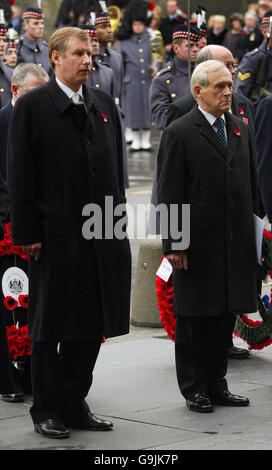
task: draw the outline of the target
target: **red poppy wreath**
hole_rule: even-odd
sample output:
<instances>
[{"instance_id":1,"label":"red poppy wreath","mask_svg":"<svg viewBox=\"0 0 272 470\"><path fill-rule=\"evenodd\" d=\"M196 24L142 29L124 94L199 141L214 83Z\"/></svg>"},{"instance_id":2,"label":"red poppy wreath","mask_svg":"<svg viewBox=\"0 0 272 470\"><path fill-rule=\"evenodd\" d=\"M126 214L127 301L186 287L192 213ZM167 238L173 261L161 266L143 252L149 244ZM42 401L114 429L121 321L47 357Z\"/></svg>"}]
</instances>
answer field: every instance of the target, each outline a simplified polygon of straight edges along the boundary
<instances>
[{"instance_id":1,"label":"red poppy wreath","mask_svg":"<svg viewBox=\"0 0 272 470\"><path fill-rule=\"evenodd\" d=\"M235 327L235 335L241 337L249 346L249 350L259 350L272 344L272 290L271 288L270 297L266 295L262 297L258 294L258 310L262 320L254 321L249 319L247 315L237 315ZM167 334L172 341L175 341L175 332L176 318L173 309L173 291L172 274L167 282L162 279L157 275L156 278L156 288L157 300L160 316L160 320ZM271 231L264 230L262 249L263 268L267 276L272 279L271 262L271 256L270 252L271 248Z\"/></svg>"}]
</instances>

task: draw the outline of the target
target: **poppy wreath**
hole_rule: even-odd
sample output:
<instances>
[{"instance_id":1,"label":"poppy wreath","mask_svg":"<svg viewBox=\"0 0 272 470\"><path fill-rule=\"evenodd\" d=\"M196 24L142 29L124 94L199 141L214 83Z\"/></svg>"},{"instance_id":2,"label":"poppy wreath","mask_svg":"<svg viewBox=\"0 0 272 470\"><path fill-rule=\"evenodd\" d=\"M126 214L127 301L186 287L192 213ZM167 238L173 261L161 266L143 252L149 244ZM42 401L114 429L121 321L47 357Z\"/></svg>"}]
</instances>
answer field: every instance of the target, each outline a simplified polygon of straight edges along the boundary
<instances>
[{"instance_id":1,"label":"poppy wreath","mask_svg":"<svg viewBox=\"0 0 272 470\"><path fill-rule=\"evenodd\" d=\"M29 356L31 353L31 341L28 335L28 326L26 325L18 328L14 325L6 328L9 353L12 360L16 360L20 357ZM19 256L24 260L29 261L29 255L23 251L22 247L13 245L10 228L10 223L6 223L4 237L2 241L0 241L0 258L4 256L13 254ZM18 307L28 308L28 295L19 295L18 301L11 296L6 296L3 302L5 308L10 311Z\"/></svg>"},{"instance_id":2,"label":"poppy wreath","mask_svg":"<svg viewBox=\"0 0 272 470\"><path fill-rule=\"evenodd\" d=\"M271 288L270 297L266 295L262 297L258 294L257 302L258 304L258 310L262 320L254 321L248 318L247 315L237 315L235 327L235 335L243 339L249 346L249 350L259 350L272 344L272 290ZM172 341L175 341L175 332L176 318L173 309L173 290L172 275L167 282L156 275L156 288L157 300L160 316L160 320L167 334ZM262 246L263 269L266 275L272 279L271 262L271 231L264 230Z\"/></svg>"}]
</instances>

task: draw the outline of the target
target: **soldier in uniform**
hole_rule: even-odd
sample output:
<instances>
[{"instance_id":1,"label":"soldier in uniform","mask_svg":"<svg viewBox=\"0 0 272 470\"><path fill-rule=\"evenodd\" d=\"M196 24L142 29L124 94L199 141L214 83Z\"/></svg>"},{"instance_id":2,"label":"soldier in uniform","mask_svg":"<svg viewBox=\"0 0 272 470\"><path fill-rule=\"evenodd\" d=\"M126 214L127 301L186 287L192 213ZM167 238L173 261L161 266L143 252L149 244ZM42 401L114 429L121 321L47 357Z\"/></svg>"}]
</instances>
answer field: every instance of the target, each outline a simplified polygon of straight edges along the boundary
<instances>
[{"instance_id":1,"label":"soldier in uniform","mask_svg":"<svg viewBox=\"0 0 272 470\"><path fill-rule=\"evenodd\" d=\"M263 81L266 83L265 88L266 89L265 93L268 94L272 92L272 39L271 36L268 42L264 40L260 47L246 54L239 65L237 74L234 85L234 92L241 94L252 100L255 105L259 98L253 97L254 88L259 81ZM269 57L267 71L265 72L266 76L260 78L259 74L261 69L261 63L266 53ZM269 20L272 12L268 12L265 18L262 19L262 27L268 28Z\"/></svg>"},{"instance_id":2,"label":"soldier in uniform","mask_svg":"<svg viewBox=\"0 0 272 470\"><path fill-rule=\"evenodd\" d=\"M27 7L23 15L23 19L24 33L18 44L18 56L19 62L33 63L43 67L50 76L52 76L52 70L49 64L48 55L48 46L46 42L42 40L44 32L44 14L40 8Z\"/></svg>"},{"instance_id":3,"label":"soldier in uniform","mask_svg":"<svg viewBox=\"0 0 272 470\"><path fill-rule=\"evenodd\" d=\"M153 151L150 140L151 130L151 117L149 99L149 92L152 76L157 70L152 64L150 35L146 27L148 23L148 4L140 0L133 0L127 8L124 17L124 21L125 27L122 33L122 39L119 31L116 37L120 40L118 49L122 56L124 67L124 86L125 90L124 101L125 121L126 127L132 129L132 143L130 149L131 152L142 150L147 151Z\"/></svg>"},{"instance_id":4,"label":"soldier in uniform","mask_svg":"<svg viewBox=\"0 0 272 470\"><path fill-rule=\"evenodd\" d=\"M166 118L168 107L175 100L185 95L189 92L188 50L188 25L182 25L176 27L173 34L173 47L175 54L173 61L167 63L165 68L164 68L153 78L150 91L150 96L152 119L158 129L164 130L166 123ZM191 63L193 64L196 59L198 48L198 42L200 38L200 30L195 26L191 24L190 39L190 53Z\"/></svg>"},{"instance_id":5,"label":"soldier in uniform","mask_svg":"<svg viewBox=\"0 0 272 470\"><path fill-rule=\"evenodd\" d=\"M101 59L98 59L99 53L99 43L98 36L95 25L79 25L80 28L86 30L89 35L92 48L92 63L91 72L86 82L86 85L91 87L100 88L108 93L114 97L114 79L113 72L108 65L103 63Z\"/></svg>"},{"instance_id":6,"label":"soldier in uniform","mask_svg":"<svg viewBox=\"0 0 272 470\"><path fill-rule=\"evenodd\" d=\"M15 40L11 37L9 37L7 47L6 45L5 54L5 62L6 66L10 68L12 73L17 64L17 45Z\"/></svg>"},{"instance_id":7,"label":"soldier in uniform","mask_svg":"<svg viewBox=\"0 0 272 470\"><path fill-rule=\"evenodd\" d=\"M124 113L123 107L124 103L123 72L123 66L121 54L111 47L111 43L113 39L113 34L111 26L110 17L107 12L100 12L96 14L95 23L99 41L99 54L96 60L99 64L102 62L107 65L112 69L114 77L114 99L118 109L121 120L122 130L123 161L124 167L124 177L125 179L124 184L127 189L129 186L127 156L127 152L125 136Z\"/></svg>"},{"instance_id":8,"label":"soldier in uniform","mask_svg":"<svg viewBox=\"0 0 272 470\"><path fill-rule=\"evenodd\" d=\"M11 87L11 80L12 70L3 62L7 43L7 29L5 24L4 11L2 8L0 11L0 108L6 105L10 100L12 95L11 94L10 85Z\"/></svg>"}]
</instances>

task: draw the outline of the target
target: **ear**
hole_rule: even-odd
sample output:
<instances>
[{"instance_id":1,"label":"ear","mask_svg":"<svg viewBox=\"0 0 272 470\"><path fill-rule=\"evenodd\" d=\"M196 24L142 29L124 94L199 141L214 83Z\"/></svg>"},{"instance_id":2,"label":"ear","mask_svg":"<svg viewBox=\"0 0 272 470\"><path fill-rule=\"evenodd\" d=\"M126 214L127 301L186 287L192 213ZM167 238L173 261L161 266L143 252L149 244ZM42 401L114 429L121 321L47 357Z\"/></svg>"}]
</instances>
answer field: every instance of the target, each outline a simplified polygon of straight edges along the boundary
<instances>
[{"instance_id":1,"label":"ear","mask_svg":"<svg viewBox=\"0 0 272 470\"><path fill-rule=\"evenodd\" d=\"M201 98L201 93L202 89L201 85L198 85L198 84L194 86L194 91L196 98Z\"/></svg>"},{"instance_id":2,"label":"ear","mask_svg":"<svg viewBox=\"0 0 272 470\"><path fill-rule=\"evenodd\" d=\"M51 59L54 63L56 65L54 66L59 65L60 59L60 53L58 51L54 50L53 50L51 55Z\"/></svg>"},{"instance_id":3,"label":"ear","mask_svg":"<svg viewBox=\"0 0 272 470\"><path fill-rule=\"evenodd\" d=\"M12 95L16 97L15 98L17 97L18 88L19 88L17 84L12 84L11 87Z\"/></svg>"}]
</instances>

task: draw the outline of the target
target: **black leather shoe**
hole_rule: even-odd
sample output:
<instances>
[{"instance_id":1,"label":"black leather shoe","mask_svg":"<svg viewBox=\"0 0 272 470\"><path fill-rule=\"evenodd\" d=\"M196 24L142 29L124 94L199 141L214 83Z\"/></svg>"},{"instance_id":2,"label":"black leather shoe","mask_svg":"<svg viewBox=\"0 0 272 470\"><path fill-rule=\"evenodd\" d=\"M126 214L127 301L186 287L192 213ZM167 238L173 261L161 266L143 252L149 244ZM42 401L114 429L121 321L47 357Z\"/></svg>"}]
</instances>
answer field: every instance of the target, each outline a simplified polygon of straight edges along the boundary
<instances>
[{"instance_id":1,"label":"black leather shoe","mask_svg":"<svg viewBox=\"0 0 272 470\"><path fill-rule=\"evenodd\" d=\"M100 419L95 416L94 414L90 413L88 413L88 414L84 419L79 422L75 423L71 423L71 424L67 423L68 426L72 428L77 429L95 431L103 431L112 430L113 428L113 423L107 420Z\"/></svg>"},{"instance_id":2,"label":"black leather shoe","mask_svg":"<svg viewBox=\"0 0 272 470\"><path fill-rule=\"evenodd\" d=\"M43 437L59 439L61 438L65 438L69 437L69 430L59 421L55 419L48 419L42 423L36 424L34 426L35 431L43 436Z\"/></svg>"},{"instance_id":3,"label":"black leather shoe","mask_svg":"<svg viewBox=\"0 0 272 470\"><path fill-rule=\"evenodd\" d=\"M2 394L1 396L1 400L6 402L13 403L23 402L24 400L24 394L22 393L16 393L12 394Z\"/></svg>"},{"instance_id":4,"label":"black leather shoe","mask_svg":"<svg viewBox=\"0 0 272 470\"><path fill-rule=\"evenodd\" d=\"M208 413L213 411L213 406L210 399L206 394L202 393L195 393L195 394L190 397L190 398L186 399L186 402L187 406L190 410L204 413Z\"/></svg>"},{"instance_id":5,"label":"black leather shoe","mask_svg":"<svg viewBox=\"0 0 272 470\"><path fill-rule=\"evenodd\" d=\"M231 359L244 359L249 358L250 354L248 350L240 348L238 348L233 345L229 348L228 353L228 358Z\"/></svg>"},{"instance_id":6,"label":"black leather shoe","mask_svg":"<svg viewBox=\"0 0 272 470\"><path fill-rule=\"evenodd\" d=\"M211 396L211 399L213 403L217 405L230 406L248 406L250 402L248 398L237 395L234 395L227 390L223 390L225 391L218 392L217 394Z\"/></svg>"}]
</instances>

